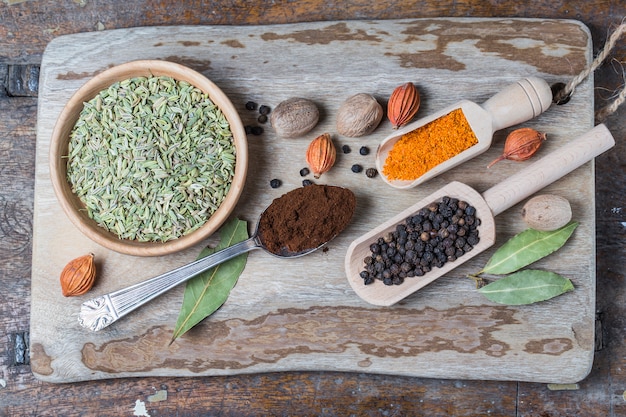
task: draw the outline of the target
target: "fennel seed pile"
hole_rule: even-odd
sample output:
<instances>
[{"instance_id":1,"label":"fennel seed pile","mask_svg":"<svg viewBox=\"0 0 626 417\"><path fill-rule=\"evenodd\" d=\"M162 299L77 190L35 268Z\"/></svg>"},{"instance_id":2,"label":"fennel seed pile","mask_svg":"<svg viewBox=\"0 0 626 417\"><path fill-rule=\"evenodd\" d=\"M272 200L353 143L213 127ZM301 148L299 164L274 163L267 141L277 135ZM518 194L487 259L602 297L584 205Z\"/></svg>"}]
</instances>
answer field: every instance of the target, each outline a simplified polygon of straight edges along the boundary
<instances>
[{"instance_id":1,"label":"fennel seed pile","mask_svg":"<svg viewBox=\"0 0 626 417\"><path fill-rule=\"evenodd\" d=\"M71 134L68 151L67 178L74 192L84 204L87 214L100 226L116 234L119 238L146 242L167 241L178 238L201 227L219 207L230 189L235 169L236 153L230 126L224 115L205 93L186 82L163 76L131 78L115 83L85 104Z\"/></svg>"}]
</instances>

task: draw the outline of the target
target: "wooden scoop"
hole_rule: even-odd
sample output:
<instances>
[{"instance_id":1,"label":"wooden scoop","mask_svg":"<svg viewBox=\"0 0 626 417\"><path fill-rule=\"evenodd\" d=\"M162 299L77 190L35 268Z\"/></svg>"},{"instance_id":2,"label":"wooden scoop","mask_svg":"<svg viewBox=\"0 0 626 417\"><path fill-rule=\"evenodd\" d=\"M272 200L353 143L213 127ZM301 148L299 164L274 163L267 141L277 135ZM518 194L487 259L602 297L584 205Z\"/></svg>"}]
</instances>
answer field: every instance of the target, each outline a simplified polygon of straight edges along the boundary
<instances>
[{"instance_id":1,"label":"wooden scoop","mask_svg":"<svg viewBox=\"0 0 626 417\"><path fill-rule=\"evenodd\" d=\"M614 146L614 138L604 125L598 125L585 134L524 168L514 175L488 189L482 195L467 185L457 182L452 182L352 242L348 249L345 260L345 268L348 280L355 292L364 300L374 305L389 306L394 304L435 280L493 245L495 241L495 224L494 217L526 198ZM407 278L402 285L386 286L379 280L366 286L359 274L363 270L365 257L371 255L369 248L378 238L395 229L397 224L404 222L406 218L435 201L440 201L443 196L455 197L466 201L476 208L476 216L481 219L481 224L478 228L480 241L474 248L453 262L447 262L442 268L434 268L423 276Z\"/></svg>"},{"instance_id":2,"label":"wooden scoop","mask_svg":"<svg viewBox=\"0 0 626 417\"><path fill-rule=\"evenodd\" d=\"M498 130L521 123L538 116L550 107L552 100L552 93L550 88L544 80L530 76L506 87L481 105L467 100L460 101L433 114L418 120L405 126L383 140L377 149L376 166L384 181L393 187L402 189L411 188L432 178L486 151L491 145L493 133ZM401 136L441 117L459 108L463 111L465 118L478 139L478 143L433 168L415 180L391 180L385 176L383 168L389 152Z\"/></svg>"}]
</instances>

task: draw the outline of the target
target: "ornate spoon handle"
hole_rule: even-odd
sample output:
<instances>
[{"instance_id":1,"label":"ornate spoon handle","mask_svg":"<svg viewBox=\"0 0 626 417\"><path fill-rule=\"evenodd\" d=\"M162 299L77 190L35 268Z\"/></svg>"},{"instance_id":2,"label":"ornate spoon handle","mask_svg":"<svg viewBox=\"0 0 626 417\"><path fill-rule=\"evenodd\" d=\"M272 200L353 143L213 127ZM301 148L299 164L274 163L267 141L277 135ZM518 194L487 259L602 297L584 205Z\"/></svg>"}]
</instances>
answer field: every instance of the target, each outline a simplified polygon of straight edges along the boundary
<instances>
[{"instance_id":1,"label":"ornate spoon handle","mask_svg":"<svg viewBox=\"0 0 626 417\"><path fill-rule=\"evenodd\" d=\"M198 274L238 255L260 247L262 247L256 235L248 239L226 248L206 257L202 258L183 266L150 279L116 291L87 301L82 304L79 315L79 324L93 331L98 331L109 325L125 315Z\"/></svg>"}]
</instances>

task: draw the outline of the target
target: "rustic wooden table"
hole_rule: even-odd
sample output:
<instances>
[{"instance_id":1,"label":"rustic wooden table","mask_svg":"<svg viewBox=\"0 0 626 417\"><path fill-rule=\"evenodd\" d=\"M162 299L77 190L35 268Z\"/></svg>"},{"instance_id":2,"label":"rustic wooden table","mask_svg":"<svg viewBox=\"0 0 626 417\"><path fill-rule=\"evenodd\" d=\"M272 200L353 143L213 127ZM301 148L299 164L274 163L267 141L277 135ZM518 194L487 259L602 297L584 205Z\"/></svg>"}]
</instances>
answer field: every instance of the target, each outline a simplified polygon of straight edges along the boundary
<instances>
[{"instance_id":1,"label":"rustic wooden table","mask_svg":"<svg viewBox=\"0 0 626 417\"><path fill-rule=\"evenodd\" d=\"M601 48L607 36L626 16L624 0L555 2L539 0L528 6L512 2L458 1L392 2L307 0L298 2L194 1L167 2L135 1L91 2L87 0L5 0L0 3L0 109L0 333L0 416L48 415L149 416L168 415L292 415L531 416L626 416L626 305L625 260L626 226L625 167L626 107L622 107L605 121L617 141L617 146L596 160L596 231L597 285L596 352L592 372L580 383L570 386L551 386L537 383L427 379L357 373L309 372L278 373L222 377L117 379L57 385L40 382L32 375L29 360L29 330L35 151L39 67L44 49L50 40L64 34L141 26L176 25L246 25L316 21L442 17L513 17L578 19L588 26L593 37L594 54ZM621 40L605 63L595 73L595 108L603 107L624 84L625 40Z\"/></svg>"}]
</instances>

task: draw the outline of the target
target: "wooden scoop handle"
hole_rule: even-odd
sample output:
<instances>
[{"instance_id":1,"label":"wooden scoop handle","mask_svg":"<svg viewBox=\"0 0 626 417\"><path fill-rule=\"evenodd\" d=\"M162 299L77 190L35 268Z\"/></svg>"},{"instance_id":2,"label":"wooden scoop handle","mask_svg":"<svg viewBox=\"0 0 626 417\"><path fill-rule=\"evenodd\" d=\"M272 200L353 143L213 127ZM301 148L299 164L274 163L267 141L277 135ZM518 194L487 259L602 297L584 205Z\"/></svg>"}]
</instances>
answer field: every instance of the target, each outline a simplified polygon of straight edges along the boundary
<instances>
[{"instance_id":1,"label":"wooden scoop handle","mask_svg":"<svg viewBox=\"0 0 626 417\"><path fill-rule=\"evenodd\" d=\"M524 122L538 116L549 108L552 102L552 92L550 87L543 79L535 77L528 77L509 85L493 96L480 106L492 116L492 126L493 132L508 127Z\"/></svg>"},{"instance_id":2,"label":"wooden scoop handle","mask_svg":"<svg viewBox=\"0 0 626 417\"><path fill-rule=\"evenodd\" d=\"M495 216L569 173L614 146L615 140L605 125L600 124L581 136L533 163L507 179L486 190L482 195Z\"/></svg>"}]
</instances>

